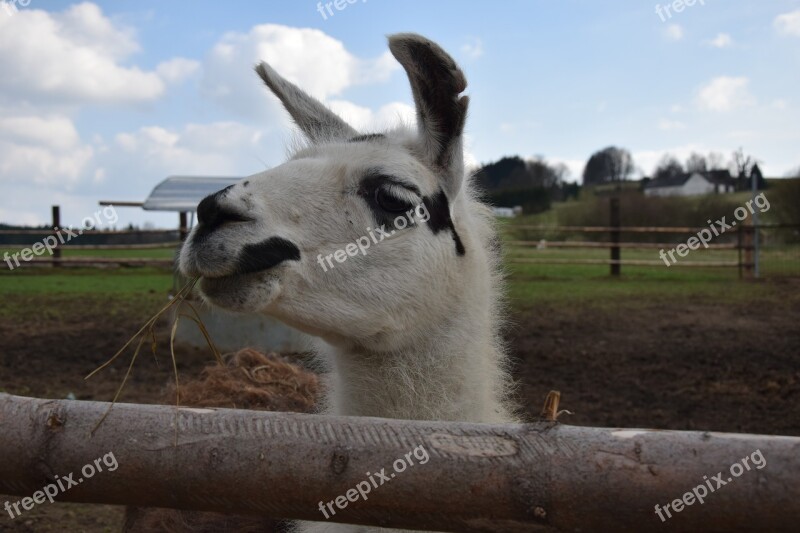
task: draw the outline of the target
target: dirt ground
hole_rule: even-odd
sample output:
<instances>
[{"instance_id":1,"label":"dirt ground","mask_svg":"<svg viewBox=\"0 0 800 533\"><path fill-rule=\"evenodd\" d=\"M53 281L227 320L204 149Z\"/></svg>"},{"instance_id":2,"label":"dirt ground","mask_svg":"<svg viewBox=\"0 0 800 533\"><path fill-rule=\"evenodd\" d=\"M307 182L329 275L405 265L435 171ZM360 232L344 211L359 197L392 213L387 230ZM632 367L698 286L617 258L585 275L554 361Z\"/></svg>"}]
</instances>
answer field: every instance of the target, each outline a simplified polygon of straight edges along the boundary
<instances>
[{"instance_id":1,"label":"dirt ground","mask_svg":"<svg viewBox=\"0 0 800 533\"><path fill-rule=\"evenodd\" d=\"M575 412L562 418L561 422L578 425L661 428L794 435L800 434L800 282L786 284L786 297L778 303L768 301L721 305L699 299L616 306L537 306L516 313L509 331L520 403L528 417L536 416L549 389L562 391L562 408ZM112 318L101 314L108 302L52 301L52 297L30 296L43 301L25 301L26 307L46 309L68 304L71 312L36 318L3 315L0 319L0 391L40 397L110 400L124 373L124 362L87 382L82 378L122 346L143 321L141 307L117 310ZM0 515L0 531L31 532L72 531L120 531L123 513L122 507L62 504L41 505L14 520ZM166 344L162 341L157 363L149 350L143 352L121 401L157 403L173 375ZM178 349L180 375L195 376L212 359L208 351ZM20 498L0 495L0 504ZM165 326L161 327L161 339L169 338Z\"/></svg>"}]
</instances>

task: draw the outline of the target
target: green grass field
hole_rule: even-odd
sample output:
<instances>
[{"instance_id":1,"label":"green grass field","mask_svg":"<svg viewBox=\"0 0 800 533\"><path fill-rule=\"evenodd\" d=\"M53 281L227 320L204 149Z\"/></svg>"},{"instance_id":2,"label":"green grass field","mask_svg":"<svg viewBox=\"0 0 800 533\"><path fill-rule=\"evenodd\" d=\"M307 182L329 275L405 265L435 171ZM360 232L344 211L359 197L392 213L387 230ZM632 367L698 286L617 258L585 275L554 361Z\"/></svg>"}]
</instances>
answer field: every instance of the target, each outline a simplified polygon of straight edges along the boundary
<instances>
[{"instance_id":1,"label":"green grass field","mask_svg":"<svg viewBox=\"0 0 800 533\"><path fill-rule=\"evenodd\" d=\"M604 265L548 265L507 263L506 270L508 281L508 298L513 308L524 309L538 304L604 306L650 304L655 301L672 302L688 298L706 299L717 302L737 303L762 299L778 301L781 287L774 284L739 281L737 268L624 267L620 279L609 277L609 268ZM92 300L112 295L120 300L138 302L144 307L151 308L165 301L173 286L172 269L145 267L119 268L38 268L0 269L0 294L6 302L0 314L5 317L21 313L32 316L40 312L49 315L72 312L68 305L52 309L23 309L26 296L54 294L61 301L69 301L69 297ZM607 258L608 250L538 250L526 251L525 256L557 258ZM643 257L642 252L630 255L623 250L623 257Z\"/></svg>"},{"instance_id":2,"label":"green grass field","mask_svg":"<svg viewBox=\"0 0 800 533\"><path fill-rule=\"evenodd\" d=\"M175 257L175 248L148 249L90 250L70 249L69 246L61 247L62 253L62 257L95 257L118 258L141 258L164 259L171 259ZM19 253L21 249L4 248L0 247L0 255ZM44 258L49 257L46 253L40 257Z\"/></svg>"}]
</instances>

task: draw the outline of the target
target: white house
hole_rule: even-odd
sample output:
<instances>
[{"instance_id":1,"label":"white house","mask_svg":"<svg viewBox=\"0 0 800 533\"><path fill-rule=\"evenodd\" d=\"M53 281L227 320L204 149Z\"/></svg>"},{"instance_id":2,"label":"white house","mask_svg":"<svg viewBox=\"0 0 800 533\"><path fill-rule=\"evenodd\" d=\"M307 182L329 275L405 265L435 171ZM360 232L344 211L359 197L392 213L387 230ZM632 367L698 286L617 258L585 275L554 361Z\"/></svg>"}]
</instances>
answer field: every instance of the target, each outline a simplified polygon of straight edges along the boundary
<instances>
[{"instance_id":1,"label":"white house","mask_svg":"<svg viewBox=\"0 0 800 533\"><path fill-rule=\"evenodd\" d=\"M735 183L728 170L716 170L703 173L695 172L660 178L652 180L644 186L644 192L646 196L688 196L710 194L718 194L731 193L735 191Z\"/></svg>"}]
</instances>

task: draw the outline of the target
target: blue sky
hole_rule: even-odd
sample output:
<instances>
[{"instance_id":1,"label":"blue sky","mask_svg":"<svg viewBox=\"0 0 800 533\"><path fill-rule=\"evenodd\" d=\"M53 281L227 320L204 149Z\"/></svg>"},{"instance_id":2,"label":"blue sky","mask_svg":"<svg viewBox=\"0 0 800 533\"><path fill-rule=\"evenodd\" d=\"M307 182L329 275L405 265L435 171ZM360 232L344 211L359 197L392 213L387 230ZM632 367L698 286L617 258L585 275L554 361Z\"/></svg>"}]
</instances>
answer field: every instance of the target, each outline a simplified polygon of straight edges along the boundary
<instances>
[{"instance_id":1,"label":"blue sky","mask_svg":"<svg viewBox=\"0 0 800 533\"><path fill-rule=\"evenodd\" d=\"M0 10L0 223L46 223L50 204L61 204L65 221L75 223L95 211L98 200L142 200L161 179L172 174L247 175L281 163L292 134L288 119L251 70L256 60L265 59L366 132L413 118L410 92L403 72L387 52L385 34L412 30L436 40L458 60L470 80L471 112L467 127L468 161L481 164L506 155L538 156L567 165L576 181L590 153L611 144L628 148L645 175L667 151L684 158L692 152L729 154L740 146L760 160L767 176L781 177L800 166L800 1L699 0L679 11L663 9L671 2L582 0L477 2L438 0L359 0L322 18L315 0L209 2L131 0L86 2L21 0ZM175 216L119 209L120 221L173 226Z\"/></svg>"}]
</instances>

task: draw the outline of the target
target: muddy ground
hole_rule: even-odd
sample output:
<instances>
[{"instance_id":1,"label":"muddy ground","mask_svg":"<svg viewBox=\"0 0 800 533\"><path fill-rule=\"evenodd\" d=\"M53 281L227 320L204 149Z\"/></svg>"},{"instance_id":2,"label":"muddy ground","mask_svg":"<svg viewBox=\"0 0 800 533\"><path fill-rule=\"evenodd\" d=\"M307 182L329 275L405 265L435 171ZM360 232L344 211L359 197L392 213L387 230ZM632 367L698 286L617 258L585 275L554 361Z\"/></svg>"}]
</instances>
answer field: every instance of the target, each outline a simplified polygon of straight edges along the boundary
<instances>
[{"instance_id":1,"label":"muddy ground","mask_svg":"<svg viewBox=\"0 0 800 533\"><path fill-rule=\"evenodd\" d=\"M751 302L718 304L706 299L684 298L667 302L591 305L537 305L513 313L514 326L509 330L520 404L529 417L539 414L545 394L553 388L562 392L562 407L575 413L560 420L575 425L635 427L800 435L800 283L789 283L778 291L781 297ZM158 305L156 298L130 305L96 299L84 302L65 297L32 295L24 303L25 309L66 309L70 312L6 314L0 316L0 391L29 396L63 398L72 393L77 399L108 401L112 397L124 371L124 364L116 365L97 378L85 383L84 376L117 350L141 324L146 310ZM0 531L30 532L71 531L119 531L122 519L122 507L63 504L41 505L13 520L0 514ZM121 401L158 403L173 373L164 342L157 359L144 351ZM182 376L196 375L211 359L209 352L179 349L179 369ZM0 495L0 503L19 499ZM167 330L161 326L161 339L169 338Z\"/></svg>"}]
</instances>

